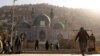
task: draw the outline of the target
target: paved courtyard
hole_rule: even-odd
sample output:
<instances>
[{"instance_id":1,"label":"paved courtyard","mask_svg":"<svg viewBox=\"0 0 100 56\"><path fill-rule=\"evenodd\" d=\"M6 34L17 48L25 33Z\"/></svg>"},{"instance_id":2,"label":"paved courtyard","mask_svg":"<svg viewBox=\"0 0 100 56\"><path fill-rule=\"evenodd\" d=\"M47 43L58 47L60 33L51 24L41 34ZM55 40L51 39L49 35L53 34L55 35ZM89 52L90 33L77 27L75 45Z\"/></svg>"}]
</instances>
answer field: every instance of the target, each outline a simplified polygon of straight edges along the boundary
<instances>
[{"instance_id":1,"label":"paved courtyard","mask_svg":"<svg viewBox=\"0 0 100 56\"><path fill-rule=\"evenodd\" d=\"M31 51L27 50L29 51L24 51L20 54L0 54L0 56L81 56L83 55L79 54L81 52L77 51L76 50L76 49L69 50L65 49L62 49L58 50L35 50ZM93 54L87 53L86 52L85 56L100 56L100 52L93 52Z\"/></svg>"},{"instance_id":2,"label":"paved courtyard","mask_svg":"<svg viewBox=\"0 0 100 56\"><path fill-rule=\"evenodd\" d=\"M80 54L0 54L0 56L83 56ZM100 56L100 54L85 54L85 56Z\"/></svg>"},{"instance_id":3,"label":"paved courtyard","mask_svg":"<svg viewBox=\"0 0 100 56\"><path fill-rule=\"evenodd\" d=\"M25 53L30 54L28 53L33 54L34 53L35 54L39 54L37 53L42 54L67 54L74 53L78 53L80 52L75 49L70 49L72 50L68 49L64 49L54 50L41 50L37 49L39 50L29 50L25 51L25 50L21 53Z\"/></svg>"}]
</instances>

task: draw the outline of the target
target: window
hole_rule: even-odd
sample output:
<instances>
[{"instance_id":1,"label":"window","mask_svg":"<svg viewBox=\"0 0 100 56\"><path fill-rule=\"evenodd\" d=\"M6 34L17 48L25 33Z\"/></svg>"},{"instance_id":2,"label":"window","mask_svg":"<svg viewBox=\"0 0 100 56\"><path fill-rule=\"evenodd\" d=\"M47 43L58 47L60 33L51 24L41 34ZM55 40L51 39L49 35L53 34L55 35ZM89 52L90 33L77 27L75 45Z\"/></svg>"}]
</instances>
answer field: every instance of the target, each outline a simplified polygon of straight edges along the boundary
<instances>
[{"instance_id":1,"label":"window","mask_svg":"<svg viewBox=\"0 0 100 56\"><path fill-rule=\"evenodd\" d=\"M45 26L45 21L40 21L40 26Z\"/></svg>"}]
</instances>

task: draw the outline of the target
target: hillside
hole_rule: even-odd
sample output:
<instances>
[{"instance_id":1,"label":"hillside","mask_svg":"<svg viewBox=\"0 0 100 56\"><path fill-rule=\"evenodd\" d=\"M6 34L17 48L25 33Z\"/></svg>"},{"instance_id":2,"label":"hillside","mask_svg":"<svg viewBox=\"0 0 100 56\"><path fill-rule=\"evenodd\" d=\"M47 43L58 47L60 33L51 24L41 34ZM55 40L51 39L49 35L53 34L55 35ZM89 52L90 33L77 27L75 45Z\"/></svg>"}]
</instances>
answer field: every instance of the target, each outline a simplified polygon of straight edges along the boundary
<instances>
[{"instance_id":1,"label":"hillside","mask_svg":"<svg viewBox=\"0 0 100 56\"><path fill-rule=\"evenodd\" d=\"M16 21L19 21L24 18L28 20L30 19L30 21L33 20L32 17L32 11L33 13L32 8L34 8L34 14L36 15L42 13L40 12L45 13L49 16L50 15L50 11L52 7L54 9L55 19L59 19L64 25L65 23L66 31L68 30L71 31L77 29L78 29L82 26L86 28L86 29L93 30L92 32L93 32L98 40L100 39L99 36L100 38L100 31L98 31L100 27L100 23L99 25L100 19L99 21L100 16L97 15L88 10L84 9L77 9L62 7L61 7L45 4L36 4L32 5L31 4L27 5L16 5L15 8L15 17ZM1 7L0 10L0 20L10 20L12 17L12 6L3 6L5 7Z\"/></svg>"}]
</instances>

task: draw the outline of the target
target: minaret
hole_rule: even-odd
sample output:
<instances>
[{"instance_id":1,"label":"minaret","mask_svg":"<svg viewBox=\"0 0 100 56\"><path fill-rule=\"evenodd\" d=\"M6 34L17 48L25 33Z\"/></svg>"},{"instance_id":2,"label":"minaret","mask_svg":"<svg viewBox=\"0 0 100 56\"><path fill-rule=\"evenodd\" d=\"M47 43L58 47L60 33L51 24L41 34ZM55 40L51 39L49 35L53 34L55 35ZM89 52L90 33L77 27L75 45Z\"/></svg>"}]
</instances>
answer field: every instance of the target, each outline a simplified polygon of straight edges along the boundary
<instances>
[{"instance_id":1,"label":"minaret","mask_svg":"<svg viewBox=\"0 0 100 56\"><path fill-rule=\"evenodd\" d=\"M51 22L51 26L50 24L51 28L53 28L53 24L54 14L54 12L52 8L50 14Z\"/></svg>"},{"instance_id":2,"label":"minaret","mask_svg":"<svg viewBox=\"0 0 100 56\"><path fill-rule=\"evenodd\" d=\"M30 12L31 16L31 19L32 21L31 22L33 26L34 22L35 18L34 20L35 14L35 8L31 6L31 14Z\"/></svg>"},{"instance_id":3,"label":"minaret","mask_svg":"<svg viewBox=\"0 0 100 56\"><path fill-rule=\"evenodd\" d=\"M53 24L54 14L54 12L52 8L50 14L51 22L51 26L50 24L51 28L53 28Z\"/></svg>"},{"instance_id":4,"label":"minaret","mask_svg":"<svg viewBox=\"0 0 100 56\"><path fill-rule=\"evenodd\" d=\"M50 13L51 23L50 27L51 25L50 29L51 27L51 33L52 41L54 41L53 29L53 25L54 13L52 8Z\"/></svg>"},{"instance_id":5,"label":"minaret","mask_svg":"<svg viewBox=\"0 0 100 56\"><path fill-rule=\"evenodd\" d=\"M54 14L53 9L51 9L50 15L51 21L54 17Z\"/></svg>"},{"instance_id":6,"label":"minaret","mask_svg":"<svg viewBox=\"0 0 100 56\"><path fill-rule=\"evenodd\" d=\"M31 18L33 18L35 13L35 10L32 6L31 10L32 8L31 13Z\"/></svg>"}]
</instances>

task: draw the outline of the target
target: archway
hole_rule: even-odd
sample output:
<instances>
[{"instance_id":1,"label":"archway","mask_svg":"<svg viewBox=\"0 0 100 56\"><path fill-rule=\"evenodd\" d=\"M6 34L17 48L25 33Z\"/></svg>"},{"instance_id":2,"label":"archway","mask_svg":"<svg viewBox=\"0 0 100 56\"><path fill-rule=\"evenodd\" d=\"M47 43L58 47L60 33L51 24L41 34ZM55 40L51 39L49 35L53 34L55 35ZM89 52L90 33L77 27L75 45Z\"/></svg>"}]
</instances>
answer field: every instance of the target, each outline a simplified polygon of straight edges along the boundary
<instances>
[{"instance_id":1,"label":"archway","mask_svg":"<svg viewBox=\"0 0 100 56\"><path fill-rule=\"evenodd\" d=\"M44 31L40 31L39 33L39 37L40 41L45 41L46 36Z\"/></svg>"},{"instance_id":2,"label":"archway","mask_svg":"<svg viewBox=\"0 0 100 56\"><path fill-rule=\"evenodd\" d=\"M64 44L65 46L63 36L60 32L57 36L58 41L59 45L59 48L63 48Z\"/></svg>"},{"instance_id":3,"label":"archway","mask_svg":"<svg viewBox=\"0 0 100 56\"><path fill-rule=\"evenodd\" d=\"M59 41L64 38L63 37L63 36L60 32L57 36L58 41Z\"/></svg>"}]
</instances>

